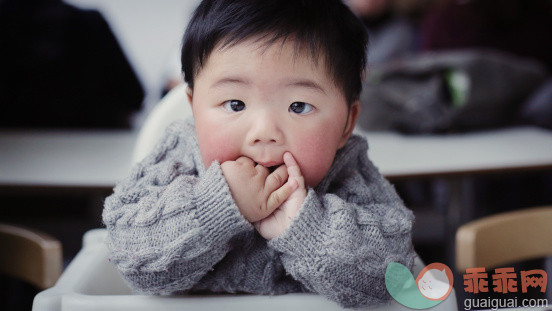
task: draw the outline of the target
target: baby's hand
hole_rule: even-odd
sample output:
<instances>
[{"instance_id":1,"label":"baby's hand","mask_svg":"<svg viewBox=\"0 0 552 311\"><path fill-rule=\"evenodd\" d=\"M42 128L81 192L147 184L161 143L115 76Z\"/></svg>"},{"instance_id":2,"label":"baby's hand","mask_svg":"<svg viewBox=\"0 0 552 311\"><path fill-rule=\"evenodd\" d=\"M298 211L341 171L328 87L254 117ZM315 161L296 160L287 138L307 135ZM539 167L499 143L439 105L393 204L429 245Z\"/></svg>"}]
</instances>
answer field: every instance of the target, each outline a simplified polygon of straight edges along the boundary
<instances>
[{"instance_id":1,"label":"baby's hand","mask_svg":"<svg viewBox=\"0 0 552 311\"><path fill-rule=\"evenodd\" d=\"M228 161L221 164L221 168L228 184L232 195L237 205L240 212L249 222L253 223L267 217L286 200L294 191L298 186L297 182L288 181L288 171L285 165L281 165L274 172L270 173L268 169L261 165L255 165L254 161L246 157L241 157L234 161Z\"/></svg>"},{"instance_id":2,"label":"baby's hand","mask_svg":"<svg viewBox=\"0 0 552 311\"><path fill-rule=\"evenodd\" d=\"M254 223L254 225L257 230L265 239L269 240L282 234L286 230L293 219L296 215L305 199L307 194L304 182L304 178L297 163L291 153L287 152L284 155L284 161L289 177L288 183L295 181L298 185L288 199L271 214L267 217L259 221Z\"/></svg>"}]
</instances>

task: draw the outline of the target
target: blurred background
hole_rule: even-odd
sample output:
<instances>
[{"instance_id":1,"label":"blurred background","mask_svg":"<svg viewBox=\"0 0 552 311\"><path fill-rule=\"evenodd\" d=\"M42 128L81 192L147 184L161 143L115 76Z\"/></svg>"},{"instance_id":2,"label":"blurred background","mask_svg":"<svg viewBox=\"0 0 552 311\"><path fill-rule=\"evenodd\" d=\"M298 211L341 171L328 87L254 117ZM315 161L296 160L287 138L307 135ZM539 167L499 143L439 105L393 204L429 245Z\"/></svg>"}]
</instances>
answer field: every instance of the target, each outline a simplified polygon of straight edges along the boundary
<instances>
[{"instance_id":1,"label":"blurred background","mask_svg":"<svg viewBox=\"0 0 552 311\"><path fill-rule=\"evenodd\" d=\"M367 75L361 100L362 112L357 129L371 133L394 133L408 137L459 135L521 127L536 127L549 136L552 125L552 0L344 0L366 25L370 35ZM151 111L165 94L183 82L180 69L180 46L185 27L198 0L0 0L0 151L3 159L27 158L28 154L12 154L8 149L30 144L25 153L33 154L33 161L40 161L40 144L48 144L48 136L72 137L76 145L80 137L95 133L128 137L123 154L129 156L138 131ZM552 204L552 153L548 164L531 170L516 169L490 173L462 174L462 178L430 175L398 176L389 178L409 208L413 209L417 217L413 244L425 263L442 262L454 267L454 232L458 226L469 221L503 212ZM0 170L1 222L25 226L46 232L62 242L64 265L68 264L81 247L81 236L89 229L102 227L101 214L104 198L111 193L111 184L58 185L54 182L24 183L7 175L9 162L5 160ZM2 280L0 309L28 309L36 289L12 280ZM471 211L451 224L451 202L455 200ZM59 152L59 167L63 167L72 152ZM459 301L463 291L460 273L455 283ZM539 268L545 264L542 259L520 264ZM90 149L100 157L109 151ZM84 168L90 163L78 163Z\"/></svg>"}]
</instances>

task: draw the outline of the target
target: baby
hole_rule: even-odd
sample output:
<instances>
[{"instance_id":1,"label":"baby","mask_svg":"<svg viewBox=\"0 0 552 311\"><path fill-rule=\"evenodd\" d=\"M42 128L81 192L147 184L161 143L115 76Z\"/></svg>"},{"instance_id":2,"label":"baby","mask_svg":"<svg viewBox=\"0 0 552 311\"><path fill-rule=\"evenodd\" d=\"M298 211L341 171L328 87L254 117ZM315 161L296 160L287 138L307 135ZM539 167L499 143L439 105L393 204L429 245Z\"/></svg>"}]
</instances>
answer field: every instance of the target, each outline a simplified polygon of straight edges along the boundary
<instances>
[{"instance_id":1,"label":"baby","mask_svg":"<svg viewBox=\"0 0 552 311\"><path fill-rule=\"evenodd\" d=\"M367 157L367 142L362 138L352 134L360 109L358 101L365 64L367 36L362 24L340 0L204 0L197 8L184 36L182 64L194 119L174 122L151 154L133 168L131 175L116 186L112 195L106 199L103 218L109 232L108 243L111 259L130 286L139 293L164 294L208 292L279 294L294 292L312 292L321 294L345 307L358 307L387 301L389 297L383 280L388 262L398 262L412 268L415 255L411 241L413 215Z\"/></svg>"}]
</instances>

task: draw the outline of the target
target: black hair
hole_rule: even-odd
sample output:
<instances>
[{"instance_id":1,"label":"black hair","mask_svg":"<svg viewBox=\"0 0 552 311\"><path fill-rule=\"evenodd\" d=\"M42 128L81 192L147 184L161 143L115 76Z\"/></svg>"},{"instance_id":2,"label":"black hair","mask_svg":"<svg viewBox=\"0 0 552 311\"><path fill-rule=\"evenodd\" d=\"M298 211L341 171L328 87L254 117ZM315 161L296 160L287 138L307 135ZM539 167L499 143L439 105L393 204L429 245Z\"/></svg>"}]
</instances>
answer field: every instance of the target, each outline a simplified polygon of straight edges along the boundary
<instances>
[{"instance_id":1,"label":"black hair","mask_svg":"<svg viewBox=\"0 0 552 311\"><path fill-rule=\"evenodd\" d=\"M358 99L362 88L362 81L366 64L366 48L368 41L368 36L364 25L341 0L203 0L195 11L184 35L181 59L182 70L189 87L193 89L194 79L215 47L219 45L230 46L257 37L269 45L279 40L293 40L296 49L307 48L315 62L320 56L324 56L327 69L337 86L341 87L349 104Z\"/></svg>"}]
</instances>

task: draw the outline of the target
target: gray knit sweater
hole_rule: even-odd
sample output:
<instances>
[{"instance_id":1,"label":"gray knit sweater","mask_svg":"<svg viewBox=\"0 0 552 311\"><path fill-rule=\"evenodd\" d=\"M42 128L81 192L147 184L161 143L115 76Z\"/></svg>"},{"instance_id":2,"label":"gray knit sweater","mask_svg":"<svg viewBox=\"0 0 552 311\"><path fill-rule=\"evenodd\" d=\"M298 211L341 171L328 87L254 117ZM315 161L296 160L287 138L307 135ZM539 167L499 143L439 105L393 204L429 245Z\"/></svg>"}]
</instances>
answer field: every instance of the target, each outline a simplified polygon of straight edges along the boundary
<instances>
[{"instance_id":1,"label":"gray knit sweater","mask_svg":"<svg viewBox=\"0 0 552 311\"><path fill-rule=\"evenodd\" d=\"M363 138L353 135L344 147L339 150L327 175L315 189L309 189L306 199L287 230L281 235L269 241L264 240L240 213L233 200L219 164L215 162L206 170L201 159L193 121L178 121L169 126L165 135L151 154L133 168L129 176L116 186L112 195L106 199L103 220L109 232L108 238L111 260L128 284L138 293L160 294L190 293L203 291L232 293L281 294L292 292L313 292L321 294L345 307L358 307L387 301L389 297L384 282L385 270L389 262L400 262L411 269L415 256L411 240L413 213L405 207L393 188L379 173L367 157L367 143Z\"/></svg>"}]
</instances>

